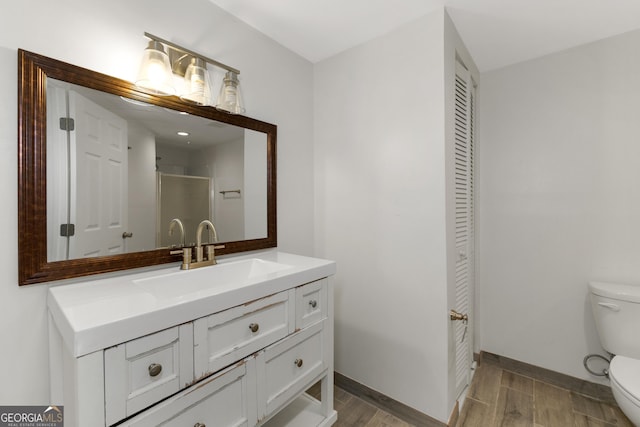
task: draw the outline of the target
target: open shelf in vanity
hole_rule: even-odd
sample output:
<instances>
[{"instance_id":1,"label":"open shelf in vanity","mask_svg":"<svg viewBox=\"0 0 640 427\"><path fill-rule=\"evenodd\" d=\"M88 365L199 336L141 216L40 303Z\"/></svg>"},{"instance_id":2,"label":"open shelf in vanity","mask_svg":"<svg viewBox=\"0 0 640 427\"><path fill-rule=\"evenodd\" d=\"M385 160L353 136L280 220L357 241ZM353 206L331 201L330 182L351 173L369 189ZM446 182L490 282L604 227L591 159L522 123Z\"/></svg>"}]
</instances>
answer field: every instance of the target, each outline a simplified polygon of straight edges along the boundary
<instances>
[{"instance_id":1,"label":"open shelf in vanity","mask_svg":"<svg viewBox=\"0 0 640 427\"><path fill-rule=\"evenodd\" d=\"M264 425L271 427L296 426L331 426L338 416L333 408L333 332L332 285L328 277L335 273L335 262L271 251L223 260L218 266L206 267L192 273L165 269L53 287L49 291L51 402L64 405L67 426L186 426L211 427ZM318 381L322 384L320 402L305 394L305 390Z\"/></svg>"}]
</instances>

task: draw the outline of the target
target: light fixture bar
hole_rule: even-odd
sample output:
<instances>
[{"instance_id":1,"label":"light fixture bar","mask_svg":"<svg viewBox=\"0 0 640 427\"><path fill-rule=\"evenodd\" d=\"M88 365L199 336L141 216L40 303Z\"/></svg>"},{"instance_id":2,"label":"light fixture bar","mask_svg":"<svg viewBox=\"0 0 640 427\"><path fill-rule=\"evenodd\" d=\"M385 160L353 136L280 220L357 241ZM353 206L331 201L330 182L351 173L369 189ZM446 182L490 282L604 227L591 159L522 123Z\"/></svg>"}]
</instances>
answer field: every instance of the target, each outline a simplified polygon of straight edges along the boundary
<instances>
[{"instance_id":1,"label":"light fixture bar","mask_svg":"<svg viewBox=\"0 0 640 427\"><path fill-rule=\"evenodd\" d=\"M171 42L146 32L144 32L145 37L155 41L159 42L168 47L172 49L195 57L200 58L206 62L216 66L232 72L236 74L240 74L240 71L234 68L220 62L204 56L200 54L175 44Z\"/></svg>"}]
</instances>

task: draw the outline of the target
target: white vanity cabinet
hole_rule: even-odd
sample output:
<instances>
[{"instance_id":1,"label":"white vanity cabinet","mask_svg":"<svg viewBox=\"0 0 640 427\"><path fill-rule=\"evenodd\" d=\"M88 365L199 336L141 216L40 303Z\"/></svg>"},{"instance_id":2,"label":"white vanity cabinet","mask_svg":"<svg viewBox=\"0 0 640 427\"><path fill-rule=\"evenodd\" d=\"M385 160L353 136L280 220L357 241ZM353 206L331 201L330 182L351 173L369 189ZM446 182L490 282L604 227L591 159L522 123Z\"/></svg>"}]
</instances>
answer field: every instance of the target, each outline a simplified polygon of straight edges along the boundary
<instances>
[{"instance_id":1,"label":"white vanity cabinet","mask_svg":"<svg viewBox=\"0 0 640 427\"><path fill-rule=\"evenodd\" d=\"M258 400L259 416L263 418L273 414L293 397L302 392L317 378L326 370L325 354L326 338L323 321L300 331L291 337L270 346L256 356L258 364L258 383L259 387Z\"/></svg>"},{"instance_id":2,"label":"white vanity cabinet","mask_svg":"<svg viewBox=\"0 0 640 427\"><path fill-rule=\"evenodd\" d=\"M192 355L193 335L191 324L178 326L124 343L104 350L105 404L106 424L110 425L136 413L162 399L168 397L177 392L187 383L193 380L193 359Z\"/></svg>"},{"instance_id":3,"label":"white vanity cabinet","mask_svg":"<svg viewBox=\"0 0 640 427\"><path fill-rule=\"evenodd\" d=\"M298 426L331 426L338 416L333 408L333 323L331 302L332 288L328 277L336 272L334 262L268 251L263 255L226 260L215 266L202 268L197 274L176 274L173 269L54 287L49 289L51 402L64 405L66 426L86 427L119 425L124 426L248 427L260 425L271 427ZM303 392L319 380L321 384L321 402ZM184 294L166 284L175 279L176 286L183 285ZM194 280L211 281L194 284Z\"/></svg>"},{"instance_id":4,"label":"white vanity cabinet","mask_svg":"<svg viewBox=\"0 0 640 427\"><path fill-rule=\"evenodd\" d=\"M293 291L285 291L220 312L194 321L195 365L195 374L197 378L208 375L285 337L294 331L294 324L293 320L295 307L291 297Z\"/></svg>"},{"instance_id":5,"label":"white vanity cabinet","mask_svg":"<svg viewBox=\"0 0 640 427\"><path fill-rule=\"evenodd\" d=\"M154 427L164 425L170 426L201 427L213 426L224 427L249 427L257 424L255 369L255 360L250 358L242 363L231 367L202 380L196 385L173 397L166 400L125 422L122 426L139 427Z\"/></svg>"}]
</instances>

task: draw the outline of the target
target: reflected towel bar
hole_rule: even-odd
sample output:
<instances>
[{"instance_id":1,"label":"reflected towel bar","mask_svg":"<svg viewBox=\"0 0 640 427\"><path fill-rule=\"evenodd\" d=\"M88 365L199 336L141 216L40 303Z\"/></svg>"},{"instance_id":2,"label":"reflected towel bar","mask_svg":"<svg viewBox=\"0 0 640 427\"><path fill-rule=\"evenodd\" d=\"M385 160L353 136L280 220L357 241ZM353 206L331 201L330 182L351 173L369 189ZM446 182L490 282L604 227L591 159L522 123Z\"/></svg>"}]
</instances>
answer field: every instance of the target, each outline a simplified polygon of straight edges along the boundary
<instances>
[{"instance_id":1,"label":"reflected towel bar","mask_svg":"<svg viewBox=\"0 0 640 427\"><path fill-rule=\"evenodd\" d=\"M225 190L219 192L222 194L222 199L240 199L241 197L241 191L242 190L239 189L235 190Z\"/></svg>"}]
</instances>

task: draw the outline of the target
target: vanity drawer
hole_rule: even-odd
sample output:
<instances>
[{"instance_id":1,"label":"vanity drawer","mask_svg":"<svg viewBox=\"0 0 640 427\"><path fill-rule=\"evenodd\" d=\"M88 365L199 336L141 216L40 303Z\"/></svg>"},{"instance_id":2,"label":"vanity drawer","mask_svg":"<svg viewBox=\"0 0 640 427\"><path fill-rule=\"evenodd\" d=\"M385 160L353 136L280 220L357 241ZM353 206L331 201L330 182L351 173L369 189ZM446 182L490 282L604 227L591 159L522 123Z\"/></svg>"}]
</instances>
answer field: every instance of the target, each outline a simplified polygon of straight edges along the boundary
<instances>
[{"instance_id":1,"label":"vanity drawer","mask_svg":"<svg viewBox=\"0 0 640 427\"><path fill-rule=\"evenodd\" d=\"M327 367L325 355L325 337L324 320L311 326L267 348L257 356L258 392L258 413L259 419L268 416L279 409L293 398L310 386Z\"/></svg>"},{"instance_id":2,"label":"vanity drawer","mask_svg":"<svg viewBox=\"0 0 640 427\"><path fill-rule=\"evenodd\" d=\"M137 412L178 391L193 381L193 324L189 323L136 339L104 350L105 404L105 411L107 426L112 424Z\"/></svg>"},{"instance_id":3,"label":"vanity drawer","mask_svg":"<svg viewBox=\"0 0 640 427\"><path fill-rule=\"evenodd\" d=\"M263 348L293 332L294 326L294 290L289 290L239 306L194 321L194 361L196 378L215 372Z\"/></svg>"},{"instance_id":4,"label":"vanity drawer","mask_svg":"<svg viewBox=\"0 0 640 427\"><path fill-rule=\"evenodd\" d=\"M255 400L256 387L255 382L255 362L254 358L249 359L208 378L124 423L122 427L155 427L160 425L175 426L245 427L254 426L257 422L257 416Z\"/></svg>"},{"instance_id":5,"label":"vanity drawer","mask_svg":"<svg viewBox=\"0 0 640 427\"><path fill-rule=\"evenodd\" d=\"M323 279L296 288L296 329L302 329L327 317L327 279Z\"/></svg>"}]
</instances>

